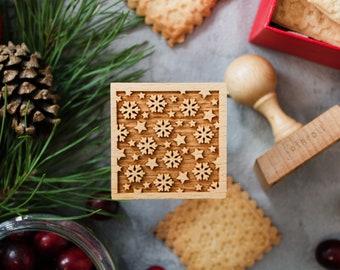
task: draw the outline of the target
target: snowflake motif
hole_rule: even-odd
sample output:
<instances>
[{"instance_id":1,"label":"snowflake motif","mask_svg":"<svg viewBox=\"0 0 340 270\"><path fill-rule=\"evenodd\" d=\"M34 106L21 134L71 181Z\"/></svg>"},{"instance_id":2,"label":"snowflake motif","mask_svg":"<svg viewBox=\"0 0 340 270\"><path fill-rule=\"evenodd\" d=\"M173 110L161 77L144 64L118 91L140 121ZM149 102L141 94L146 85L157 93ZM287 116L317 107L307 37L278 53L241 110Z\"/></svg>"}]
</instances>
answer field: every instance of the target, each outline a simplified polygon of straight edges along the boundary
<instances>
[{"instance_id":1,"label":"snowflake motif","mask_svg":"<svg viewBox=\"0 0 340 270\"><path fill-rule=\"evenodd\" d=\"M202 144L205 143L210 143L211 139L214 137L214 133L211 130L209 126L199 126L194 134L194 135L198 142Z\"/></svg>"},{"instance_id":2,"label":"snowflake motif","mask_svg":"<svg viewBox=\"0 0 340 270\"><path fill-rule=\"evenodd\" d=\"M119 124L117 127L117 138L119 142L124 142L129 133L124 124Z\"/></svg>"},{"instance_id":3,"label":"snowflake motif","mask_svg":"<svg viewBox=\"0 0 340 270\"><path fill-rule=\"evenodd\" d=\"M138 113L140 110L140 109L135 101L124 101L123 105L121 106L120 111L124 116L125 119L135 119L138 114Z\"/></svg>"},{"instance_id":4,"label":"snowflake motif","mask_svg":"<svg viewBox=\"0 0 340 270\"><path fill-rule=\"evenodd\" d=\"M209 167L208 163L204 162L206 163L196 163L195 167L192 171L195 176L197 180L208 180L211 173L212 173L212 169Z\"/></svg>"},{"instance_id":5,"label":"snowflake motif","mask_svg":"<svg viewBox=\"0 0 340 270\"><path fill-rule=\"evenodd\" d=\"M184 115L185 116L195 116L197 112L200 107L197 103L195 99L184 99L183 103L181 104L180 108Z\"/></svg>"},{"instance_id":6,"label":"snowflake motif","mask_svg":"<svg viewBox=\"0 0 340 270\"><path fill-rule=\"evenodd\" d=\"M152 112L156 112L161 113L163 112L165 107L166 107L167 103L164 98L163 95L151 95L151 96L147 104Z\"/></svg>"},{"instance_id":7,"label":"snowflake motif","mask_svg":"<svg viewBox=\"0 0 340 270\"><path fill-rule=\"evenodd\" d=\"M158 146L155 141L152 137L142 137L140 141L137 146L143 155L152 155L157 147Z\"/></svg>"},{"instance_id":8,"label":"snowflake motif","mask_svg":"<svg viewBox=\"0 0 340 270\"><path fill-rule=\"evenodd\" d=\"M125 174L127 177L129 182L131 183L135 182L140 183L142 179L145 174L145 173L140 165L130 165L125 173Z\"/></svg>"},{"instance_id":9,"label":"snowflake motif","mask_svg":"<svg viewBox=\"0 0 340 270\"><path fill-rule=\"evenodd\" d=\"M158 174L156 179L153 182L155 186L156 186L158 191L169 191L172 186L174 182L171 178L169 174Z\"/></svg>"},{"instance_id":10,"label":"snowflake motif","mask_svg":"<svg viewBox=\"0 0 340 270\"><path fill-rule=\"evenodd\" d=\"M156 133L158 137L169 137L169 136L174 128L172 127L169 120L158 120L153 128Z\"/></svg>"},{"instance_id":11,"label":"snowflake motif","mask_svg":"<svg viewBox=\"0 0 340 270\"><path fill-rule=\"evenodd\" d=\"M182 158L178 151L174 150L176 151L167 151L162 160L163 160L167 168L178 168L181 162L182 162Z\"/></svg>"}]
</instances>

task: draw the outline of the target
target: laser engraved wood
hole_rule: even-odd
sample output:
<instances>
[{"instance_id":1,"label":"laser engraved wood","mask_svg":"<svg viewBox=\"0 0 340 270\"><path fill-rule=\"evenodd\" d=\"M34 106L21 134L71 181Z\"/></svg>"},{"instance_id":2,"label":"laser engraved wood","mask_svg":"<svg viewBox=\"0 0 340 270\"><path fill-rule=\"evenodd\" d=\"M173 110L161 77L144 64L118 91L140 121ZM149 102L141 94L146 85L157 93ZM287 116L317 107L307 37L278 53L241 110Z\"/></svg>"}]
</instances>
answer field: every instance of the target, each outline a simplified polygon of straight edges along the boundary
<instances>
[{"instance_id":1,"label":"laser engraved wood","mask_svg":"<svg viewBox=\"0 0 340 270\"><path fill-rule=\"evenodd\" d=\"M258 158L256 160L254 168L258 178L264 187L269 187L274 184L313 157L328 147L340 140L340 106L336 105L309 123L304 126L285 114L280 107L277 98L275 91L277 83L276 72L270 63L262 57L257 55L243 55L232 62L226 70L225 79L228 93L233 99L241 104L252 107L264 115L271 125L275 139L276 145Z\"/></svg>"},{"instance_id":2,"label":"laser engraved wood","mask_svg":"<svg viewBox=\"0 0 340 270\"><path fill-rule=\"evenodd\" d=\"M206 198L222 198L226 197L227 161L227 113L226 102L227 96L225 83L111 83L111 135L112 199L173 199Z\"/></svg>"}]
</instances>

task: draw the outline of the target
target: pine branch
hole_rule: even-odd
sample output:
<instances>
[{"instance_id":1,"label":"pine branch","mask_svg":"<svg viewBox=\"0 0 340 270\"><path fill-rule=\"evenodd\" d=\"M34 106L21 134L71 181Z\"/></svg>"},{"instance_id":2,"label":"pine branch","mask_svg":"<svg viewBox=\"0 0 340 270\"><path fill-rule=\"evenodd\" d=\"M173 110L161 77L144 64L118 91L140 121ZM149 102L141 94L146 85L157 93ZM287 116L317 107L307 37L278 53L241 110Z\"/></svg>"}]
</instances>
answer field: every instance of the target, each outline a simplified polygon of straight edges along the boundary
<instances>
[{"instance_id":1,"label":"pine branch","mask_svg":"<svg viewBox=\"0 0 340 270\"><path fill-rule=\"evenodd\" d=\"M15 43L26 43L31 51L38 51L47 65L51 65L53 72L53 86L59 97L61 123L55 127L48 137L33 138L27 135L18 137L11 130L5 114L0 121L0 167L5 169L0 171L0 217L6 217L10 215L18 215L33 211L46 211L63 206L73 208L84 212L88 211L83 205L84 200L95 191L110 190L110 160L108 151L110 142L109 123L108 115L103 114L103 109L109 100L109 84L114 81L126 82L139 80L146 70L134 68L136 65L152 53L152 48L148 47L145 42L125 46L122 50L115 50L124 43L124 38L141 22L140 18L128 12L122 1L92 0L32 0L28 1L14 0L12 8L8 13L14 16L8 16L6 25L10 25L9 39ZM5 0L9 7L12 1Z\"/></svg>"}]
</instances>

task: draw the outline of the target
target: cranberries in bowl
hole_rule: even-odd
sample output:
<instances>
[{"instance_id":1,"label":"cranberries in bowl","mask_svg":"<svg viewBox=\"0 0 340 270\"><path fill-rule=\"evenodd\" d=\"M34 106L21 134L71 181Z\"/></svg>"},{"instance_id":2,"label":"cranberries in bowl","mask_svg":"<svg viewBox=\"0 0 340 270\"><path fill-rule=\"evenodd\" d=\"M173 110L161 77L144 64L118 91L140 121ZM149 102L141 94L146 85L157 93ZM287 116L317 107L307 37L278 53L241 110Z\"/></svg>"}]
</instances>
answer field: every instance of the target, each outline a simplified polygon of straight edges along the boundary
<instances>
[{"instance_id":1,"label":"cranberries in bowl","mask_svg":"<svg viewBox=\"0 0 340 270\"><path fill-rule=\"evenodd\" d=\"M28 270L33 269L43 270L47 269L64 270L71 270L75 269L80 270L97 270L116 269L112 260L111 256L103 244L95 237L91 231L78 223L74 221L62 220L56 216L44 214L34 214L25 216L13 218L0 224L0 269L6 269L11 270L24 269Z\"/></svg>"}]
</instances>

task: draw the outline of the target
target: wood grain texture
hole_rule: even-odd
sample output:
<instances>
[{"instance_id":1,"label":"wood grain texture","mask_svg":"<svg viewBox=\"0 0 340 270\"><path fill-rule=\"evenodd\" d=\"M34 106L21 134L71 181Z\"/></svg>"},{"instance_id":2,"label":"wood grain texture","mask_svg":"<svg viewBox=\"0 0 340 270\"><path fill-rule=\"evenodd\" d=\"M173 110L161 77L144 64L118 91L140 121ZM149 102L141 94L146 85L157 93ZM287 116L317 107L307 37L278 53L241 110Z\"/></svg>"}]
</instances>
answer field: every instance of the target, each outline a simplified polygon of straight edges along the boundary
<instances>
[{"instance_id":1,"label":"wood grain texture","mask_svg":"<svg viewBox=\"0 0 340 270\"><path fill-rule=\"evenodd\" d=\"M226 193L227 157L227 94L224 83L111 83L111 135L112 199L157 199L224 198Z\"/></svg>"},{"instance_id":2,"label":"wood grain texture","mask_svg":"<svg viewBox=\"0 0 340 270\"><path fill-rule=\"evenodd\" d=\"M255 171L261 183L264 187L268 187L276 183L281 179L318 154L335 143L340 139L340 105L336 105L331 108L298 130L281 141L268 151L259 157L255 163Z\"/></svg>"}]
</instances>

